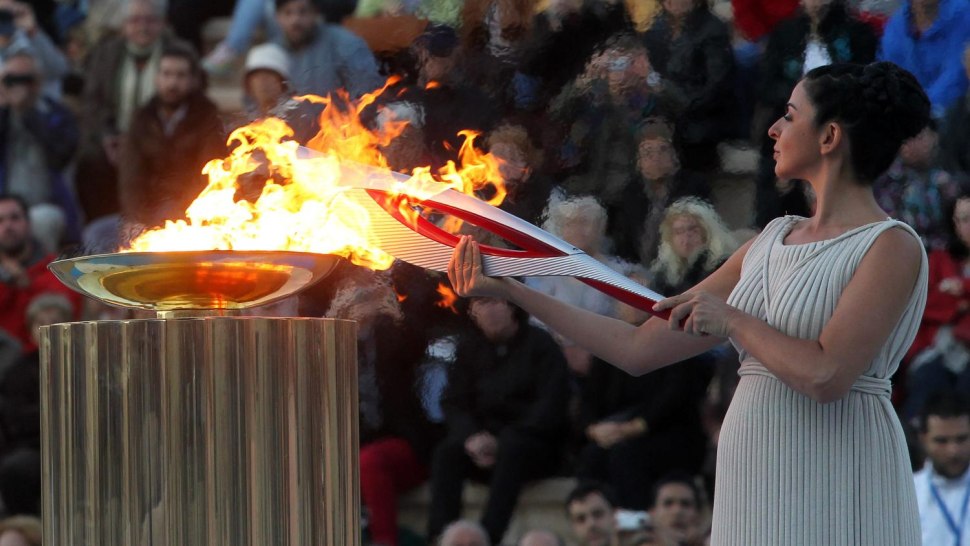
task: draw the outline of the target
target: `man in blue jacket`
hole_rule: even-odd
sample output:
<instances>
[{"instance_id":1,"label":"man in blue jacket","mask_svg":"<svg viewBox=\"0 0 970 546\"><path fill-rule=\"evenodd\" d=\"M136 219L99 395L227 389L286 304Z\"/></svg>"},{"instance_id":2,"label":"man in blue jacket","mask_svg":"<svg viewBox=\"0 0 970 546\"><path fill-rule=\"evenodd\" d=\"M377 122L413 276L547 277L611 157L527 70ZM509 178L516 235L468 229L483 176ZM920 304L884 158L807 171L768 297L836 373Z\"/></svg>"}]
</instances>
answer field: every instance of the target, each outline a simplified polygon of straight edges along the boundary
<instances>
[{"instance_id":1,"label":"man in blue jacket","mask_svg":"<svg viewBox=\"0 0 970 546\"><path fill-rule=\"evenodd\" d=\"M323 96L342 88L353 98L380 88L384 80L379 76L376 60L362 39L339 25L320 21L320 15L313 0L275 0L277 21L283 34L280 43L290 56L292 66L290 84L297 95L314 94Z\"/></svg>"},{"instance_id":2,"label":"man in blue jacket","mask_svg":"<svg viewBox=\"0 0 970 546\"><path fill-rule=\"evenodd\" d=\"M961 64L961 58L964 47L970 40L970 2L966 0L907 0L888 22L881 43L880 59L893 62L913 73L925 89L932 103L933 117L940 118L948 107L967 92L968 84L967 76Z\"/></svg>"}]
</instances>

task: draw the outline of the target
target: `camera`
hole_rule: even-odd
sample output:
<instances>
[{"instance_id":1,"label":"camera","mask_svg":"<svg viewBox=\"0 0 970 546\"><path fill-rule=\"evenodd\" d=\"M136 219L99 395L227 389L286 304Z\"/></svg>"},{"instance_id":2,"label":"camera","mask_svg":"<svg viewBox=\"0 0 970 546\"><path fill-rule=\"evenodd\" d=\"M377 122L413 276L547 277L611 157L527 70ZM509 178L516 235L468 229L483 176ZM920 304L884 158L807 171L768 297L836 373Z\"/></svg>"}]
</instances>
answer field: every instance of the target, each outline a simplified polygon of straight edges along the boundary
<instances>
[{"instance_id":1,"label":"camera","mask_svg":"<svg viewBox=\"0 0 970 546\"><path fill-rule=\"evenodd\" d=\"M644 511L633 511L620 509L616 511L615 516L616 527L618 531L633 531L651 528L652 524L650 514Z\"/></svg>"}]
</instances>

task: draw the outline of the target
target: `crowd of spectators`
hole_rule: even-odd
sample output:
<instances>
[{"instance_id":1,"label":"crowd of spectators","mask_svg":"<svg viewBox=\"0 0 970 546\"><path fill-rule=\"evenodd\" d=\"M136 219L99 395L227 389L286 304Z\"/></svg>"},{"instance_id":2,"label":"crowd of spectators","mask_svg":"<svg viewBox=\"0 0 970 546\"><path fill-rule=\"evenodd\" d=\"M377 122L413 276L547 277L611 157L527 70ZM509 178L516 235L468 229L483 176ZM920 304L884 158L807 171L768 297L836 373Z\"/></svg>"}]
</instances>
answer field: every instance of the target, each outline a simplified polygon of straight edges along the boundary
<instances>
[{"instance_id":1,"label":"crowd of spectators","mask_svg":"<svg viewBox=\"0 0 970 546\"><path fill-rule=\"evenodd\" d=\"M39 414L37 328L59 321L120 316L63 288L45 268L58 252L78 244L83 252L112 252L136 232L179 217L205 184L202 166L228 152L226 136L244 123L271 116L286 120L301 143L315 135L320 107L299 97L345 90L351 99L393 83L361 116L375 133L390 121L408 123L401 135L382 149L390 166L398 172L455 161L463 129L483 133L476 144L499 159L508 194L500 208L546 229L623 274L668 296L681 292L707 276L755 231L780 214L811 214L814 199L799 180L777 180L766 128L781 115L793 85L810 69L831 63L891 60L914 73L933 102L933 123L904 147L873 188L886 213L915 227L930 253L930 292L924 324L896 379L893 402L913 428L914 468L944 468L934 443L939 421L968 416L960 401L940 405L938 390L970 391L970 0L545 0L0 0L0 494L6 514L39 515ZM631 378L504 302L482 299L443 305L446 278L399 262L388 271L370 272L346 264L295 302L301 315L359 320L361 483L369 543L384 546L439 540L443 546L501 544L524 485L547 476L573 476L580 480L563 511L579 544L703 544L708 526L718 429L736 380L737 356L730 344L645 377ZM526 283L577 305L636 324L647 316L571 278L533 278ZM747 218L726 227L715 191L725 178L742 179L752 189ZM431 497L427 529L398 527L396 498L427 482ZM462 488L467 479L490 486L481 523L461 519ZM35 545L35 522L29 518L0 521L0 545L12 533ZM225 39L207 44L203 25L214 16L232 17ZM513 540L523 545L563 544L565 537L539 528ZM729 168L731 150L749 149L755 159L747 172ZM219 86L238 90L243 106L227 106L211 91ZM970 458L966 453L942 476L964 475Z\"/></svg>"}]
</instances>

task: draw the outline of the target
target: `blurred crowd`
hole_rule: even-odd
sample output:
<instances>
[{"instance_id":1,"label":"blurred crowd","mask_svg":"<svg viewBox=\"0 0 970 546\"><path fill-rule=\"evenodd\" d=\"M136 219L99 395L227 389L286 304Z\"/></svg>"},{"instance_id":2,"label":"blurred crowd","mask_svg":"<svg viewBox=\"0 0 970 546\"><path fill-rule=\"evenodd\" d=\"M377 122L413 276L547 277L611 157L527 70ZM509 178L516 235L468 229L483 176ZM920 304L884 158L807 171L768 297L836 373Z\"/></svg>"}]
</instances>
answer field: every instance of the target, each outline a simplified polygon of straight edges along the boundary
<instances>
[{"instance_id":1,"label":"blurred crowd","mask_svg":"<svg viewBox=\"0 0 970 546\"><path fill-rule=\"evenodd\" d=\"M302 144L314 137L320 106L299 97L345 91L351 99L390 85L362 115L371 130L406 121L404 132L381 150L392 169L402 172L455 160L467 129L483 135L475 144L499 159L508 195L499 207L554 234L618 271L666 296L682 292L709 274L759 229L778 215L811 215L815 199L803 181L776 179L768 128L783 113L792 87L810 69L835 62L892 61L914 73L933 102L933 123L906 144L873 189L887 214L917 229L930 256L930 293L923 325L894 382L893 403L909 429L914 471L963 476L970 465L970 335L970 0L327 0L0 0L0 497L9 520L0 521L0 545L39 544L39 413L38 330L45 325L78 319L125 318L127 312L99 306L62 287L45 268L59 252L112 253L141 230L181 216L206 184L202 166L229 153L226 136L235 128L269 116L286 120ZM360 466L366 541L376 546L439 543L443 546L517 544L693 545L706 543L719 427L737 380L737 354L730 344L643 377L629 377L505 302L478 298L450 303L447 278L403 263L376 273L346 263L329 278L273 312L359 320ZM524 485L551 476L576 476L578 486L562 503L574 537L539 528L519 537L506 536ZM524 278L528 285L584 308L637 324L648 316L569 277ZM425 529L398 526L397 497L426 483L431 497ZM462 490L467 479L489 485L481 521L461 520ZM508 243L468 225L463 229L495 247ZM212 19L230 21L219 39L211 40Z\"/></svg>"}]
</instances>

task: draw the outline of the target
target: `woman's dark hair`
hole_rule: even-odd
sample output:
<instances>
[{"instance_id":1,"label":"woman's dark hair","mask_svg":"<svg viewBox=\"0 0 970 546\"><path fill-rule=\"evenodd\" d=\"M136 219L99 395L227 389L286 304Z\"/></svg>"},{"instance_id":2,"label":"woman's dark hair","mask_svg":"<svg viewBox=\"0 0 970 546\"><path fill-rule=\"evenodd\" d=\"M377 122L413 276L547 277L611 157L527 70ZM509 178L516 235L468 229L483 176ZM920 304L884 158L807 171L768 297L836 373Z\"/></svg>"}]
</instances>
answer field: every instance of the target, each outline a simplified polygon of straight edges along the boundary
<instances>
[{"instance_id":1,"label":"woman's dark hair","mask_svg":"<svg viewBox=\"0 0 970 546\"><path fill-rule=\"evenodd\" d=\"M954 216L957 203L961 200L970 199L970 184L962 183L958 192L954 198L946 202L944 206L944 214L943 218L946 226L947 240L947 252L956 260L961 260L970 256L970 251L957 234Z\"/></svg>"},{"instance_id":2,"label":"woman's dark hair","mask_svg":"<svg viewBox=\"0 0 970 546\"><path fill-rule=\"evenodd\" d=\"M860 182L870 184L890 166L903 142L919 133L928 123L930 112L930 103L920 84L911 73L890 62L878 62L866 65L839 63L816 68L808 72L803 79L807 93L816 109L816 124L820 126L831 121L838 121L845 130L851 150L851 164Z\"/></svg>"}]
</instances>

